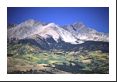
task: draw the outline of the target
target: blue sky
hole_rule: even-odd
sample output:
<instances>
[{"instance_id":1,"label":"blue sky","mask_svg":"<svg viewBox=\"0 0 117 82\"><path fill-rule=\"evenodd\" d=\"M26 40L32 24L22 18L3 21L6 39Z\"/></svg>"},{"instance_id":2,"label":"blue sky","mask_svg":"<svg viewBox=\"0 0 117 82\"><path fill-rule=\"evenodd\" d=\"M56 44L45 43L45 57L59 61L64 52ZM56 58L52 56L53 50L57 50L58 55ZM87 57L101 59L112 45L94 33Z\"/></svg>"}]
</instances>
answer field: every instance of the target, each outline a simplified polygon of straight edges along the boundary
<instances>
[{"instance_id":1,"label":"blue sky","mask_svg":"<svg viewBox=\"0 0 117 82\"><path fill-rule=\"evenodd\" d=\"M85 24L87 26L96 30L100 32L103 32L108 33L109 31L109 8L107 7L8 7L7 10L7 22L10 23L20 23L24 21L29 19L33 19L43 22L53 22L59 25L73 24L75 22L81 22Z\"/></svg>"}]
</instances>

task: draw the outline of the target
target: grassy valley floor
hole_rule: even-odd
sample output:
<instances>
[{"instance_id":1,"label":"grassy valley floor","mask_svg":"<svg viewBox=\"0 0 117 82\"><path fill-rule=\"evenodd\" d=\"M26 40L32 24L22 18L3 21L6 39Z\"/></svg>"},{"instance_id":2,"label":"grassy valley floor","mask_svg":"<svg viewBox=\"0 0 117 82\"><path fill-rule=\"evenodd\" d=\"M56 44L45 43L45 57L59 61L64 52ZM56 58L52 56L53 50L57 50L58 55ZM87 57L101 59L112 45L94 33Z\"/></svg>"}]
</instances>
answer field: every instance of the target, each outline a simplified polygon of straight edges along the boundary
<instances>
[{"instance_id":1,"label":"grassy valley floor","mask_svg":"<svg viewBox=\"0 0 117 82\"><path fill-rule=\"evenodd\" d=\"M77 51L75 52L71 51L73 52L54 51L52 52L48 51L45 51L41 52L35 52L37 53L31 52L26 52L23 54L19 54L15 55L11 54L8 54L7 61L7 73L10 74L108 74L109 72L109 55L108 53L104 53L100 51L87 51L81 52Z\"/></svg>"}]
</instances>

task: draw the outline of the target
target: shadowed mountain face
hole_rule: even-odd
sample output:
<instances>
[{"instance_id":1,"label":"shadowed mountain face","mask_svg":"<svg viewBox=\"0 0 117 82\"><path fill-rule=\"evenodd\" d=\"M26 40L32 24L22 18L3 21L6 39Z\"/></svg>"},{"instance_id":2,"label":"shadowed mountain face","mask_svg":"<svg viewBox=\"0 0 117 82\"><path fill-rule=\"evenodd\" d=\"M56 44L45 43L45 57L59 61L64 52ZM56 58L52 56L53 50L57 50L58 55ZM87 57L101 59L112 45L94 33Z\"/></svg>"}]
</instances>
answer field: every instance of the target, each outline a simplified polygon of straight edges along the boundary
<instances>
[{"instance_id":1,"label":"shadowed mountain face","mask_svg":"<svg viewBox=\"0 0 117 82\"><path fill-rule=\"evenodd\" d=\"M19 40L18 43L21 44L19 43L26 44L31 44L36 46L42 49L43 50L55 50L70 51L79 51L77 50L83 51L87 50L88 51L92 51L101 50L103 52L109 52L109 43L107 42L93 41L87 41L81 44L74 45L74 44L67 43L63 41L60 39L59 42L54 41L54 39L53 38L41 39L39 37L38 41L36 41L33 39L27 39Z\"/></svg>"}]
</instances>

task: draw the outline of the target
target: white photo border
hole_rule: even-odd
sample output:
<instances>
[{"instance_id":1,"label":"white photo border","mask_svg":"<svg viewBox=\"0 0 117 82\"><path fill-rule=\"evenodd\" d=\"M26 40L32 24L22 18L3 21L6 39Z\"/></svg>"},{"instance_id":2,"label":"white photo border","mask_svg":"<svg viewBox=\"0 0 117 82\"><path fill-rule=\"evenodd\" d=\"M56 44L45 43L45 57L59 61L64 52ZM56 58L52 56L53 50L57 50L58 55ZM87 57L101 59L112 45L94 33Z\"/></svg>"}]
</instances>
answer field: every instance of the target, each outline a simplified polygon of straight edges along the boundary
<instances>
[{"instance_id":1,"label":"white photo border","mask_svg":"<svg viewBox=\"0 0 117 82\"><path fill-rule=\"evenodd\" d=\"M0 52L0 81L116 81L116 0L0 0L0 32L0 45L1 43ZM7 74L7 7L109 7L109 74Z\"/></svg>"}]
</instances>

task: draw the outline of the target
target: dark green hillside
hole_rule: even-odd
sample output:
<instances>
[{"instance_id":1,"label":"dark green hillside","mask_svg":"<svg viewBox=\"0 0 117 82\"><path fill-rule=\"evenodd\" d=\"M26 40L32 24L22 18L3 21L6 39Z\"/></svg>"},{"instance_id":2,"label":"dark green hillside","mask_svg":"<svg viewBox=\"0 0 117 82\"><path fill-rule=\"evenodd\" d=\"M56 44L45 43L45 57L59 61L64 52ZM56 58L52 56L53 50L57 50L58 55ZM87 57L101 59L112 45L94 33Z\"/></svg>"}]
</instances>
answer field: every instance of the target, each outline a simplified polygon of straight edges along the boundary
<instances>
[{"instance_id":1,"label":"dark green hillside","mask_svg":"<svg viewBox=\"0 0 117 82\"><path fill-rule=\"evenodd\" d=\"M8 68L7 72L10 73L19 73L37 74L35 73L42 74L47 74L47 73L51 74L55 73L59 74L64 73L83 74L90 74L94 73L99 74L108 74L109 72L109 56L108 51L103 52L102 50L98 50L102 48L99 48L98 47L99 45L100 43L95 43L95 45L92 45L92 48L91 48L87 45L87 50L85 46L85 49L78 48L78 50L72 51L66 51L54 49L53 51L43 50L37 46L28 43L22 44L23 43L16 44L18 43L14 43L12 44L8 44L7 51L8 59L7 57L8 64ZM92 49L96 44L98 45L96 48L98 48L98 49ZM88 42L84 44L88 44L92 44L93 43ZM85 45L83 44L80 45L84 46ZM104 44L102 45L106 47L108 47L104 45Z\"/></svg>"}]
</instances>

